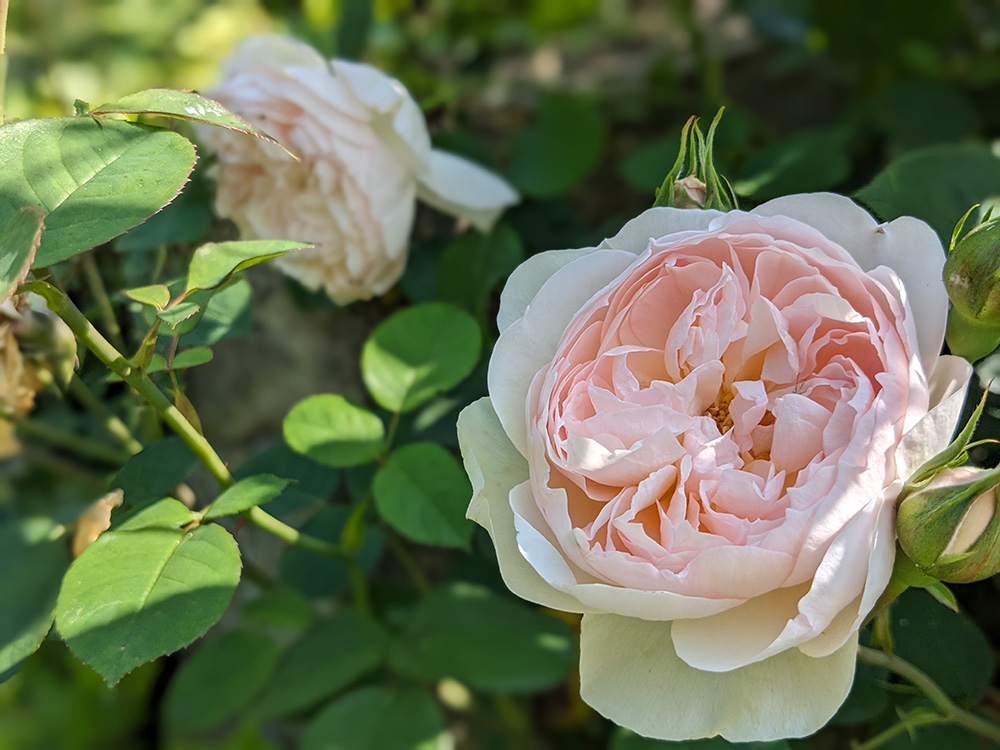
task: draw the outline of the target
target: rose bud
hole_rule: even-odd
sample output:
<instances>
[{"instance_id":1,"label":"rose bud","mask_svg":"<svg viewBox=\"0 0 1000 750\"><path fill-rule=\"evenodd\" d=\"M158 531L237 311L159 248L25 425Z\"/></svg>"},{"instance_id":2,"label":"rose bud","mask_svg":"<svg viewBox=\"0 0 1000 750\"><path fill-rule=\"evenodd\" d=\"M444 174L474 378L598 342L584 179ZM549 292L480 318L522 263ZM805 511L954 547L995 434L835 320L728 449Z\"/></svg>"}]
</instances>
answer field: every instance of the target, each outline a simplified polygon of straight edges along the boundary
<instances>
[{"instance_id":1,"label":"rose bud","mask_svg":"<svg viewBox=\"0 0 1000 750\"><path fill-rule=\"evenodd\" d=\"M949 583L967 583L987 578L1000 572L1000 516L996 515L997 497L996 487L1000 482L1000 472L967 467L942 470L924 489L906 498L899 507L897 517L897 534L900 545L917 566L929 575Z\"/></svg>"},{"instance_id":2,"label":"rose bud","mask_svg":"<svg viewBox=\"0 0 1000 750\"><path fill-rule=\"evenodd\" d=\"M951 352L972 361L978 360L993 351L1000 342L1000 285L997 280L1000 275L1000 219L985 222L968 233L954 247L948 256L944 268L944 282L953 306L949 314L946 339Z\"/></svg>"}]
</instances>

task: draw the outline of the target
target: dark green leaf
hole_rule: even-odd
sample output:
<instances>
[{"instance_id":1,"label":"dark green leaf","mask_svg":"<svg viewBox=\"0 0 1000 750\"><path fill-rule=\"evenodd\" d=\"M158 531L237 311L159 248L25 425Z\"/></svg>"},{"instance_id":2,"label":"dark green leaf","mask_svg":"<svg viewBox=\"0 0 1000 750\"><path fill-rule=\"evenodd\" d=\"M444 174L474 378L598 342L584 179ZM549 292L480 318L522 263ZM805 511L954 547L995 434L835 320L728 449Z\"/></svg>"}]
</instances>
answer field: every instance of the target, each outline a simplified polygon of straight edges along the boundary
<instances>
[{"instance_id":1,"label":"dark green leaf","mask_svg":"<svg viewBox=\"0 0 1000 750\"><path fill-rule=\"evenodd\" d=\"M491 293L502 280L506 279L525 258L523 246L517 234L507 224L498 224L488 236L475 231L466 232L448 245L441 260L438 281L437 295L441 300L455 304L476 317L482 326L487 323L487 315L492 303Z\"/></svg>"},{"instance_id":2,"label":"dark green leaf","mask_svg":"<svg viewBox=\"0 0 1000 750\"><path fill-rule=\"evenodd\" d=\"M269 512L280 517L286 513L316 506L333 496L340 483L340 471L317 463L293 451L286 445L279 445L268 449L250 459L234 472L234 477L240 479L266 472L292 481L281 494L269 507Z\"/></svg>"},{"instance_id":3,"label":"dark green leaf","mask_svg":"<svg viewBox=\"0 0 1000 750\"><path fill-rule=\"evenodd\" d=\"M380 626L376 622L353 610L343 609L330 618L315 625L288 648L266 690L258 700L254 714L266 718L286 715L311 707L379 666L384 661L386 637Z\"/></svg>"},{"instance_id":4,"label":"dark green leaf","mask_svg":"<svg viewBox=\"0 0 1000 750\"><path fill-rule=\"evenodd\" d=\"M213 219L211 191L206 179L196 169L178 197L160 211L115 240L114 246L117 251L128 254L129 259L135 259L136 251L153 250L172 245L197 243L210 231Z\"/></svg>"},{"instance_id":5,"label":"dark green leaf","mask_svg":"<svg viewBox=\"0 0 1000 750\"><path fill-rule=\"evenodd\" d=\"M472 531L472 524L464 517L473 491L465 472L459 463L447 450L435 443L423 442L408 444L393 452L385 464L376 474L373 487L376 506L382 517L395 529L405 536L419 543L443 546L467 547Z\"/></svg>"},{"instance_id":6,"label":"dark green leaf","mask_svg":"<svg viewBox=\"0 0 1000 750\"><path fill-rule=\"evenodd\" d=\"M24 206L13 214L4 225L0 223L0 302L6 301L26 278L33 261L40 242L43 228L43 214L36 206Z\"/></svg>"},{"instance_id":7,"label":"dark green leaf","mask_svg":"<svg viewBox=\"0 0 1000 750\"><path fill-rule=\"evenodd\" d=\"M404 675L423 680L435 680L451 677L478 689L503 692L530 692L553 686L565 678L576 664L576 655L568 627L562 622L516 601L498 596L485 588L465 583L456 583L431 593L416 607L391 651L391 661L394 668Z\"/></svg>"},{"instance_id":8,"label":"dark green leaf","mask_svg":"<svg viewBox=\"0 0 1000 750\"><path fill-rule=\"evenodd\" d=\"M112 103L105 104L93 109L90 114L97 116L111 114L140 114L155 115L186 120L217 126L254 136L263 139L280 146L277 140L214 100L189 91L166 89L149 89L128 95Z\"/></svg>"},{"instance_id":9,"label":"dark green leaf","mask_svg":"<svg viewBox=\"0 0 1000 750\"><path fill-rule=\"evenodd\" d=\"M10 671L36 650L52 624L59 587L68 564L65 540L61 538L58 526L48 518L33 518L0 524L0 601L4 602L0 610L0 674Z\"/></svg>"},{"instance_id":10,"label":"dark green leaf","mask_svg":"<svg viewBox=\"0 0 1000 750\"><path fill-rule=\"evenodd\" d=\"M198 462L197 458L179 438L171 437L150 444L129 460L112 480L110 488L124 490L123 506L114 518L119 521L147 501L160 498L171 493L176 486L185 481Z\"/></svg>"},{"instance_id":11,"label":"dark green leaf","mask_svg":"<svg viewBox=\"0 0 1000 750\"><path fill-rule=\"evenodd\" d=\"M186 300L182 300L162 310L157 310L156 317L172 328L177 327L182 323L190 319L201 311L201 307L198 303ZM172 331L166 335L176 335Z\"/></svg>"},{"instance_id":12,"label":"dark green leaf","mask_svg":"<svg viewBox=\"0 0 1000 750\"><path fill-rule=\"evenodd\" d=\"M346 467L373 461L379 454L384 436L384 428L380 419L370 411L351 403L341 396L333 394L323 394L308 397L294 406L283 420L283 432L285 440L292 449L319 463L334 467Z\"/></svg>"},{"instance_id":13,"label":"dark green leaf","mask_svg":"<svg viewBox=\"0 0 1000 750\"><path fill-rule=\"evenodd\" d=\"M800 132L777 141L749 158L742 166L732 184L735 192L740 195L751 196L756 200L765 200L782 195L831 189L844 181L850 172L850 161L841 138L832 132L815 130Z\"/></svg>"},{"instance_id":14,"label":"dark green leaf","mask_svg":"<svg viewBox=\"0 0 1000 750\"><path fill-rule=\"evenodd\" d=\"M340 18L337 30L337 57L350 60L358 60L362 58L373 17L372 0L340 0Z\"/></svg>"},{"instance_id":15,"label":"dark green leaf","mask_svg":"<svg viewBox=\"0 0 1000 750\"><path fill-rule=\"evenodd\" d=\"M317 598L340 594L349 588L350 581L346 564L340 560L296 547L288 547L282 555L280 570L282 581L308 597ZM329 542L339 544L352 508L342 505L332 505L323 508L301 527L302 532ZM369 572L380 557L383 545L383 534L378 528L368 528L358 556L362 569Z\"/></svg>"},{"instance_id":16,"label":"dark green leaf","mask_svg":"<svg viewBox=\"0 0 1000 750\"><path fill-rule=\"evenodd\" d=\"M234 273L270 259L281 256L293 251L309 247L306 243L283 240L258 240L254 241L236 241L213 243L207 243L196 250L189 266L185 292L189 292L196 289L210 289L220 286Z\"/></svg>"},{"instance_id":17,"label":"dark green leaf","mask_svg":"<svg viewBox=\"0 0 1000 750\"><path fill-rule=\"evenodd\" d=\"M681 131L679 127L670 130L666 136L636 148L620 164L619 171L624 180L632 187L653 196L655 190L660 187L665 177L669 173L678 153Z\"/></svg>"},{"instance_id":18,"label":"dark green leaf","mask_svg":"<svg viewBox=\"0 0 1000 750\"><path fill-rule=\"evenodd\" d=\"M250 311L251 289L250 284L244 279L239 279L228 284L223 288L214 292L204 309L203 315L194 329L182 335L179 342L183 346L211 346L226 338L236 336L249 334L251 330L251 318Z\"/></svg>"},{"instance_id":19,"label":"dark green leaf","mask_svg":"<svg viewBox=\"0 0 1000 750\"><path fill-rule=\"evenodd\" d=\"M367 687L347 694L331 704L316 717L307 729L302 742L302 750L444 750L452 746L446 734L444 719L438 706L427 693L412 687L391 690L380 687Z\"/></svg>"},{"instance_id":20,"label":"dark green leaf","mask_svg":"<svg viewBox=\"0 0 1000 750\"><path fill-rule=\"evenodd\" d=\"M186 532L170 528L146 528L135 531L105 531L69 568L59 595L56 612L56 626L70 650L113 685L136 666L189 645L220 619L231 600L240 576L240 555L234 538L222 527L211 523Z\"/></svg>"},{"instance_id":21,"label":"dark green leaf","mask_svg":"<svg viewBox=\"0 0 1000 750\"><path fill-rule=\"evenodd\" d=\"M142 304L153 307L159 311L163 310L170 301L170 290L164 285L158 284L127 290L123 292L127 297Z\"/></svg>"},{"instance_id":22,"label":"dark green leaf","mask_svg":"<svg viewBox=\"0 0 1000 750\"><path fill-rule=\"evenodd\" d=\"M421 405L437 394L459 383L473 370L478 360L481 343L480 329L472 317L452 305L441 303L429 303L400 310L380 324L366 341L361 353L361 372L365 384L377 403L389 411L409 411Z\"/></svg>"},{"instance_id":23,"label":"dark green leaf","mask_svg":"<svg viewBox=\"0 0 1000 750\"><path fill-rule=\"evenodd\" d=\"M887 221L906 215L914 216L928 222L938 233L945 244L950 240L954 226L971 206L1000 193L1000 159L993 155L989 147L977 144L965 144L930 147L913 151L893 161L868 185L857 193L857 198L867 205L881 218Z\"/></svg>"},{"instance_id":24,"label":"dark green leaf","mask_svg":"<svg viewBox=\"0 0 1000 750\"><path fill-rule=\"evenodd\" d=\"M158 353L154 354L145 370L148 374L166 370L182 370L208 363L213 359L213 351L206 347L196 347L178 352L174 355L172 363L168 366L167 359Z\"/></svg>"},{"instance_id":25,"label":"dark green leaf","mask_svg":"<svg viewBox=\"0 0 1000 750\"><path fill-rule=\"evenodd\" d=\"M48 266L102 243L130 229L174 199L183 186L196 160L193 145L176 132L113 120L100 123L91 118L70 117L22 121L0 128L0 164L5 165L0 175L0 225L6 224L15 212L26 205L37 205L45 214L45 228L33 266Z\"/></svg>"},{"instance_id":26,"label":"dark green leaf","mask_svg":"<svg viewBox=\"0 0 1000 750\"><path fill-rule=\"evenodd\" d=\"M720 737L676 742L670 742L646 738L626 729L618 729L614 736L608 750L728 750L732 748L738 748L742 750L791 750L791 745L785 740L766 742L732 743Z\"/></svg>"},{"instance_id":27,"label":"dark green leaf","mask_svg":"<svg viewBox=\"0 0 1000 750\"><path fill-rule=\"evenodd\" d=\"M181 734L197 733L213 729L242 711L267 684L273 674L279 658L279 648L272 639L264 635L243 630L233 630L205 643L183 662L169 684L164 701L164 723L174 732Z\"/></svg>"},{"instance_id":28,"label":"dark green leaf","mask_svg":"<svg viewBox=\"0 0 1000 750\"><path fill-rule=\"evenodd\" d=\"M561 194L573 187L589 174L601 158L606 141L606 125L598 111L582 100L567 95L550 95L543 100L539 108L537 122L533 127L519 133L515 139L513 155L508 174L514 185L526 195L537 198L550 198Z\"/></svg>"},{"instance_id":29,"label":"dark green leaf","mask_svg":"<svg viewBox=\"0 0 1000 750\"><path fill-rule=\"evenodd\" d=\"M952 612L920 590L909 589L895 602L892 609L894 649L896 654L923 670L943 689L954 698L975 701L990 682L993 670L993 657L989 642L973 621L963 613Z\"/></svg>"},{"instance_id":30,"label":"dark green leaf","mask_svg":"<svg viewBox=\"0 0 1000 750\"><path fill-rule=\"evenodd\" d=\"M280 588L262 592L258 597L244 606L242 612L244 619L248 622L282 630L301 631L310 625L315 618L315 611L307 599L299 593L285 588Z\"/></svg>"},{"instance_id":31,"label":"dark green leaf","mask_svg":"<svg viewBox=\"0 0 1000 750\"><path fill-rule=\"evenodd\" d=\"M289 480L281 478L268 474L260 474L243 479L228 488L213 501L211 505L205 509L203 516L206 520L212 518L241 513L253 507L267 503L279 495L289 483Z\"/></svg>"}]
</instances>

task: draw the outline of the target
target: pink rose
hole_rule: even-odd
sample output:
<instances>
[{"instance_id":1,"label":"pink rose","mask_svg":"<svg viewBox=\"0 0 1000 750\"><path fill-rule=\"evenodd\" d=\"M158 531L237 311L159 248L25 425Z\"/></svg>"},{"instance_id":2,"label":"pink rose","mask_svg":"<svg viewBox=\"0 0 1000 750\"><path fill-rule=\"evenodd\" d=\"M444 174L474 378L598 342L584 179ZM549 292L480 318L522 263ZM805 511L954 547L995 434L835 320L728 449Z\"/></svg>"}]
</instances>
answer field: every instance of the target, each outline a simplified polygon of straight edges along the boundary
<instances>
[{"instance_id":1,"label":"pink rose","mask_svg":"<svg viewBox=\"0 0 1000 750\"><path fill-rule=\"evenodd\" d=\"M423 115L403 85L369 65L340 60L326 61L313 48L284 36L266 35L246 39L223 64L223 83L209 94L270 134L301 159L297 162L273 144L214 128L202 128L203 141L217 153L217 213L234 221L246 238L285 238L313 242L317 247L276 259L276 265L312 290L323 289L340 304L386 292L404 271L416 197L487 231L505 207L516 203L519 197L501 178L459 157L432 148Z\"/></svg>"},{"instance_id":2,"label":"pink rose","mask_svg":"<svg viewBox=\"0 0 1000 750\"><path fill-rule=\"evenodd\" d=\"M748 213L657 208L645 212L598 248L544 252L517 268L504 290L498 320L501 333L489 366L489 396L469 406L459 418L460 443L475 493L467 515L491 532L504 580L516 594L549 607L582 613L581 672L583 698L603 715L644 735L671 740L721 735L734 742L812 734L834 714L852 686L858 630L888 582L894 558L894 501L906 476L946 445L958 420L971 367L956 357L940 356L948 303L940 275L945 256L936 234L921 221L906 217L883 225L845 197L817 193L773 200Z\"/></svg>"}]
</instances>

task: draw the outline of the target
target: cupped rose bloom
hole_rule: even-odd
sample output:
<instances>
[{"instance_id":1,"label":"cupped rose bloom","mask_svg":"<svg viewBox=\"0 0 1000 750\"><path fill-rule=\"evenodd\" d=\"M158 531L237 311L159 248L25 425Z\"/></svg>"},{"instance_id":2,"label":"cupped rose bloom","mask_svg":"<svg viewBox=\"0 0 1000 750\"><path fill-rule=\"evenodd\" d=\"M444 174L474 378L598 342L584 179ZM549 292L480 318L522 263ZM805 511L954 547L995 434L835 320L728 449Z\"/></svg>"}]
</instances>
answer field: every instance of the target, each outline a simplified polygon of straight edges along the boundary
<instances>
[{"instance_id":1,"label":"cupped rose bloom","mask_svg":"<svg viewBox=\"0 0 1000 750\"><path fill-rule=\"evenodd\" d=\"M416 198L487 231L505 207L516 203L519 197L505 182L483 168L454 155L432 148L423 114L401 83L368 65L340 60L325 61L313 48L284 36L264 35L245 40L223 63L223 83L208 94L274 137L299 158L298 162L274 144L216 128L201 128L204 143L218 154L216 211L233 220L245 238L285 238L313 242L317 247L278 258L274 264L312 290L324 289L334 301L344 304L388 291L404 270Z\"/></svg>"},{"instance_id":2,"label":"cupped rose bloom","mask_svg":"<svg viewBox=\"0 0 1000 750\"><path fill-rule=\"evenodd\" d=\"M906 476L946 445L958 420L971 367L958 357L940 356L948 304L940 276L945 254L935 233L921 221L905 217L884 225L844 197L817 193L779 198L748 213L655 208L644 213L596 248L542 252L514 271L503 293L498 320L501 333L489 365L489 397L468 406L459 419L460 443L475 493L468 514L493 537L502 575L515 594L552 608L582 613L581 658L582 697L601 714L643 735L672 740L722 735L733 742L806 735L822 726L843 702L853 681L858 630L889 580L894 556L894 501Z\"/></svg>"}]
</instances>

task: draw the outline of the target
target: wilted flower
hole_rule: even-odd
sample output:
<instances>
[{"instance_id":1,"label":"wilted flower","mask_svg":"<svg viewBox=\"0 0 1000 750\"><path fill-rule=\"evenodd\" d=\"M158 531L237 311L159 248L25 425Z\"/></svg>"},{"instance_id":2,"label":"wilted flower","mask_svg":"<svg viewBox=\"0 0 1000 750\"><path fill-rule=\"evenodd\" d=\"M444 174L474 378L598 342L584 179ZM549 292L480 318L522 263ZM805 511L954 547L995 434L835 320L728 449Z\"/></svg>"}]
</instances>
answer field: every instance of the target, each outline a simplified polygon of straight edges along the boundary
<instances>
[{"instance_id":1,"label":"wilted flower","mask_svg":"<svg viewBox=\"0 0 1000 750\"><path fill-rule=\"evenodd\" d=\"M948 304L940 276L944 254L934 230L912 217L881 224L843 196L820 194L777 198L748 213L653 208L596 248L553 251L533 256L510 276L497 318L501 332L489 365L489 397L468 406L459 419L459 439L475 492L468 515L491 532L503 578L516 594L552 608L582 613L581 696L603 715L642 734L672 740L722 735L735 742L812 734L834 714L852 685L858 630L889 581L895 553L894 504L906 477L946 445L959 417L971 368L963 359L940 355Z\"/></svg>"},{"instance_id":2,"label":"wilted flower","mask_svg":"<svg viewBox=\"0 0 1000 750\"><path fill-rule=\"evenodd\" d=\"M342 60L325 61L313 48L284 36L264 35L245 40L223 64L223 83L210 94L232 110L262 128L300 158L298 162L275 145L210 127L202 130L204 142L218 153L216 208L221 215L232 219L247 238L285 238L313 242L317 247L276 259L276 265L310 289L323 289L340 304L386 292L404 271L416 197L487 231L505 207L516 203L519 197L503 180L469 161L431 147L424 116L402 84L368 65Z\"/></svg>"}]
</instances>

